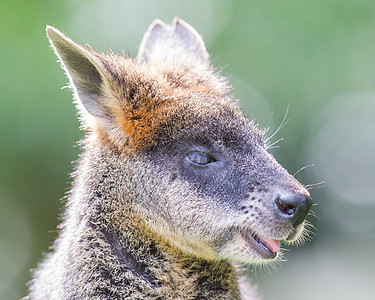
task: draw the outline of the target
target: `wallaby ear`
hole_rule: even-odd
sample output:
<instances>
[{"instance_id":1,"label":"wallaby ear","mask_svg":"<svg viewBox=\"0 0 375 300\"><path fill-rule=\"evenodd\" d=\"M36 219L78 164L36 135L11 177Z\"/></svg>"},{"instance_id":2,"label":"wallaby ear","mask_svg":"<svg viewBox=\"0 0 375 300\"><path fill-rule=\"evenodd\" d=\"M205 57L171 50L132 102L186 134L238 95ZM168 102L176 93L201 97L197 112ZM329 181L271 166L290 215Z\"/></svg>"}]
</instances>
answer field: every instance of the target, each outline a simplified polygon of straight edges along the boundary
<instances>
[{"instance_id":1,"label":"wallaby ear","mask_svg":"<svg viewBox=\"0 0 375 300\"><path fill-rule=\"evenodd\" d=\"M176 17L174 18L172 26L168 25L157 19L150 25L144 36L140 46L137 58L139 63L151 63L167 62L171 60L175 60L179 61L187 55L190 62L192 58L198 62L207 65L210 63L209 56L202 38L194 28L182 20Z\"/></svg>"},{"instance_id":2,"label":"wallaby ear","mask_svg":"<svg viewBox=\"0 0 375 300\"><path fill-rule=\"evenodd\" d=\"M95 117L103 118L108 116L109 110L105 107L102 94L103 85L108 80L109 75L99 58L99 54L90 49L87 49L68 38L58 30L50 26L46 26L46 33L53 48L60 61L63 68L65 70L75 94L75 97L78 103L81 104L88 113Z\"/></svg>"}]
</instances>

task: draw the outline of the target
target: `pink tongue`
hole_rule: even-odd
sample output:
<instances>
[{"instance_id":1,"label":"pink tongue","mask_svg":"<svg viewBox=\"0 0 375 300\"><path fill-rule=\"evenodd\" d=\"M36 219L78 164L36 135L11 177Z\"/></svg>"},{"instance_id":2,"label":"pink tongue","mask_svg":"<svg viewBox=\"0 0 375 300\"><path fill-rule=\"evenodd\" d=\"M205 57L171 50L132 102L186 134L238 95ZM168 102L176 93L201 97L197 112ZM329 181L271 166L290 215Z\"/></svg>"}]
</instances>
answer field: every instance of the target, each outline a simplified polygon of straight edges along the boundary
<instances>
[{"instance_id":1,"label":"pink tongue","mask_svg":"<svg viewBox=\"0 0 375 300\"><path fill-rule=\"evenodd\" d=\"M280 249L280 242L277 240L272 239L267 237L261 237L262 241L268 246L273 253L275 253L279 251Z\"/></svg>"}]
</instances>

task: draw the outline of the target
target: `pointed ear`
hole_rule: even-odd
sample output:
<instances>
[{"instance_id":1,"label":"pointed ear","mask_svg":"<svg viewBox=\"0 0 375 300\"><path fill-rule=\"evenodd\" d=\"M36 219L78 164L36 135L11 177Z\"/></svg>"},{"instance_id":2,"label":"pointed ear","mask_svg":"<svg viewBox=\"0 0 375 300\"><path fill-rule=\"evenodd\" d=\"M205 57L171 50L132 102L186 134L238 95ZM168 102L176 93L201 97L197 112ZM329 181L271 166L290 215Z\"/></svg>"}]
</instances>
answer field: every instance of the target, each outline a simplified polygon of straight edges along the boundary
<instances>
[{"instance_id":1,"label":"pointed ear","mask_svg":"<svg viewBox=\"0 0 375 300\"><path fill-rule=\"evenodd\" d=\"M137 58L138 62L143 63L150 63L167 62L171 60L175 60L179 61L186 56L190 63L193 58L197 62L206 65L210 65L210 59L203 41L201 37L195 29L187 23L176 17L173 22L173 26L167 25L158 19L157 19L152 23L144 35L143 39L140 46Z\"/></svg>"},{"instance_id":2,"label":"pointed ear","mask_svg":"<svg viewBox=\"0 0 375 300\"><path fill-rule=\"evenodd\" d=\"M58 57L64 70L65 70L75 94L77 104L81 104L88 113L95 117L103 118L109 116L109 110L105 107L102 94L104 94L102 90L105 82L108 82L109 75L100 59L100 55L93 50L84 48L84 47L74 42L58 30L50 26L47 25L46 32L53 49Z\"/></svg>"}]
</instances>

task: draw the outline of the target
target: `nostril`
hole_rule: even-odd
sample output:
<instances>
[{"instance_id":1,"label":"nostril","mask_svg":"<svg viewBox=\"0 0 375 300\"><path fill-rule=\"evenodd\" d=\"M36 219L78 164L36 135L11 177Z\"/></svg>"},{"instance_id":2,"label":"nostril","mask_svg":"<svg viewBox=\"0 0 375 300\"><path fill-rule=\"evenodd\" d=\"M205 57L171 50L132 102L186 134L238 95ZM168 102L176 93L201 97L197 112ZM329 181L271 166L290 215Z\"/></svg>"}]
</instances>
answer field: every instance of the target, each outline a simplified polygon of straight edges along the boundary
<instances>
[{"instance_id":1,"label":"nostril","mask_svg":"<svg viewBox=\"0 0 375 300\"><path fill-rule=\"evenodd\" d=\"M292 194L286 193L288 194L279 194L275 195L274 200L276 206L275 208L280 216L291 221L294 226L297 226L302 223L305 219L312 205L312 201L310 197L305 195L297 194L292 193Z\"/></svg>"},{"instance_id":2,"label":"nostril","mask_svg":"<svg viewBox=\"0 0 375 300\"><path fill-rule=\"evenodd\" d=\"M285 214L289 215L290 216L294 214L295 214L296 208L296 206L292 204L283 203L280 197L281 196L277 196L275 200L276 203L279 210Z\"/></svg>"}]
</instances>

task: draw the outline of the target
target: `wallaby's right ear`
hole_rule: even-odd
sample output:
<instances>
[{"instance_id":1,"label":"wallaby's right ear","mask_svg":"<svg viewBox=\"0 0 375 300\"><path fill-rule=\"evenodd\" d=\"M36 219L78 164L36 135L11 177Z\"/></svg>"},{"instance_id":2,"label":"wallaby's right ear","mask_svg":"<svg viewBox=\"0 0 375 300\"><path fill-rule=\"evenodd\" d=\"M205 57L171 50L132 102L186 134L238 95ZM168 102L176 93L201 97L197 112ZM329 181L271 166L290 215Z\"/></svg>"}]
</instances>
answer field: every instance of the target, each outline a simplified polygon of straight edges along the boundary
<instances>
[{"instance_id":1,"label":"wallaby's right ear","mask_svg":"<svg viewBox=\"0 0 375 300\"><path fill-rule=\"evenodd\" d=\"M58 30L50 26L47 26L46 31L48 37L53 48L69 78L72 87L74 91L78 106L80 103L88 113L94 117L105 118L109 116L109 109L106 107L103 95L103 87L109 80L110 76L100 59L100 54L91 49L87 49L68 38Z\"/></svg>"},{"instance_id":2,"label":"wallaby's right ear","mask_svg":"<svg viewBox=\"0 0 375 300\"><path fill-rule=\"evenodd\" d=\"M188 63L199 63L207 66L210 65L210 59L203 40L196 30L190 25L177 17L173 21L173 25L167 25L157 18L149 27L144 36L140 46L137 58L139 63L147 63L151 64L160 62L167 63L169 62L174 63L182 60L188 56Z\"/></svg>"}]
</instances>

